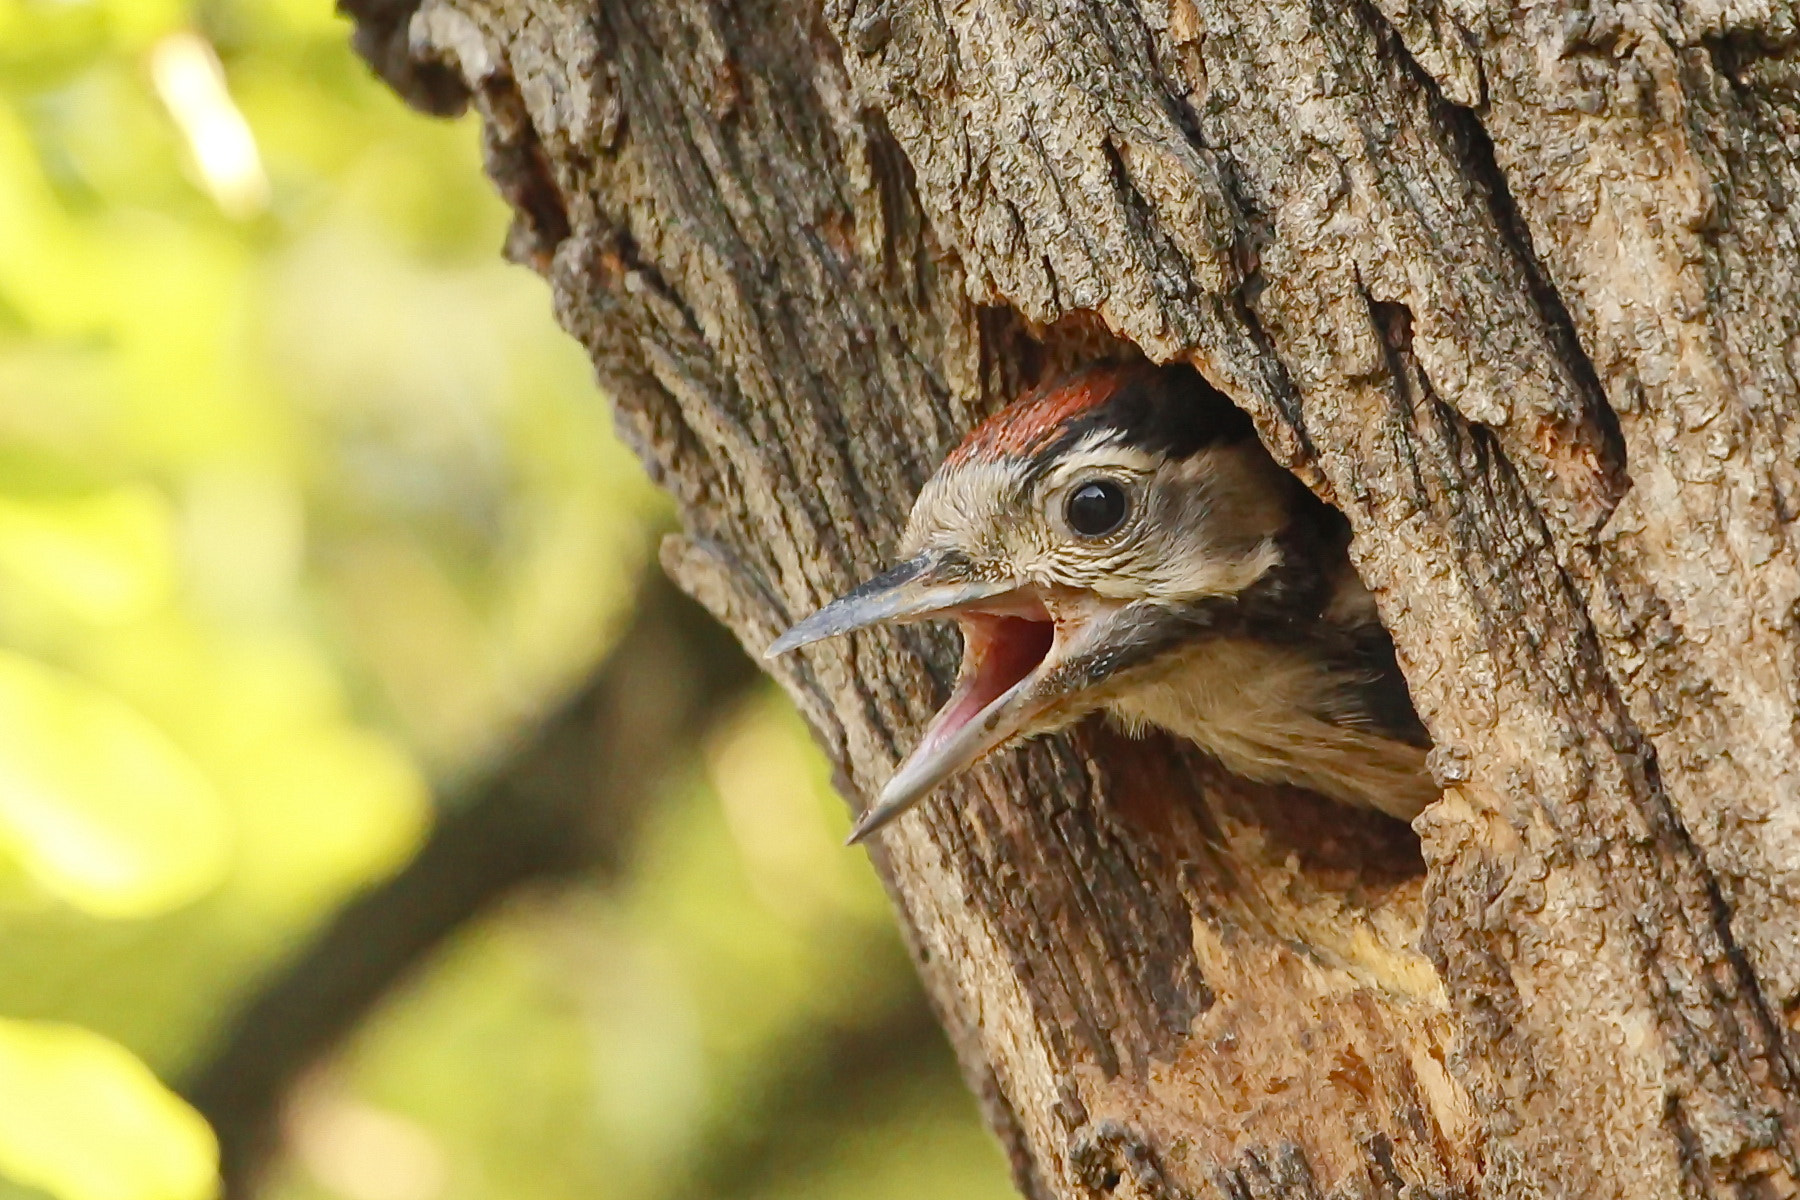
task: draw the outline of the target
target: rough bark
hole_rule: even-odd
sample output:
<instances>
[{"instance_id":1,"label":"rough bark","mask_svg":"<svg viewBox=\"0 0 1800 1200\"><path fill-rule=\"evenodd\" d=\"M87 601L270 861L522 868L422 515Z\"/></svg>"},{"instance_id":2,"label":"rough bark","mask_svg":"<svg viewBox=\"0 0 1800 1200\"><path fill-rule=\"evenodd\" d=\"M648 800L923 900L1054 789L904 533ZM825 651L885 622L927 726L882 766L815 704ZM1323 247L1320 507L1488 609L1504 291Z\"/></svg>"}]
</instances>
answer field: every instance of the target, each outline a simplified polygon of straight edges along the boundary
<instances>
[{"instance_id":1,"label":"rough bark","mask_svg":"<svg viewBox=\"0 0 1800 1200\"><path fill-rule=\"evenodd\" d=\"M1800 34L1791 8L1723 2L1504 6L1472 0L824 0L383 0L362 45L400 87L459 74L487 124L490 173L519 214L510 250L550 279L562 323L588 347L626 433L680 503L688 536L668 552L671 570L751 647L882 561L916 486L967 425L1049 370L1102 353L1189 360L1251 413L1276 456L1345 512L1425 721L1445 796L1408 831L1291 793L1226 780L1177 746L1090 730L1000 758L903 821L874 849L929 987L1026 1193L1042 1197L1788 1196L1800 1189L1800 573L1793 520L1800 500L1800 220ZM825 645L778 669L856 797L872 793L944 691L952 642L917 629Z\"/></svg>"}]
</instances>

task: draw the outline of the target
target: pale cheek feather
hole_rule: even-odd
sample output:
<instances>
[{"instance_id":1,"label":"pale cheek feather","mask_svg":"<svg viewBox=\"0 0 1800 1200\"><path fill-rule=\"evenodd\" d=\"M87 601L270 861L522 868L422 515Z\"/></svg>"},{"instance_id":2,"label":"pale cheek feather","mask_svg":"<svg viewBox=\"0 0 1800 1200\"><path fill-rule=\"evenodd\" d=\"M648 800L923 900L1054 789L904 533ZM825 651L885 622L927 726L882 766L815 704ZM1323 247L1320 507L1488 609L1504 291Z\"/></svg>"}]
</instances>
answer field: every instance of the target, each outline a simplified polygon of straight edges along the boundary
<instances>
[{"instance_id":1,"label":"pale cheek feather","mask_svg":"<svg viewBox=\"0 0 1800 1200\"><path fill-rule=\"evenodd\" d=\"M1174 601L1242 592L1280 561L1273 539L1289 519L1281 470L1254 444L1214 447L1175 464L1100 439L1072 450L1021 508L1019 498L1026 467L1017 461L971 462L933 476L921 493L909 520L904 549L910 554L934 545L952 545L972 558L1043 584L1087 588L1112 598L1149 598ZM1046 508L1071 485L1097 473L1120 474L1145 480L1141 493L1148 510L1140 514L1132 536L1116 542L1090 542L1072 537Z\"/></svg>"},{"instance_id":2,"label":"pale cheek feather","mask_svg":"<svg viewBox=\"0 0 1800 1200\"><path fill-rule=\"evenodd\" d=\"M999 559L1008 549L1001 541L1001 533L1011 525L1000 507L1000 499L1016 492L1020 469L1012 464L978 462L940 473L929 480L914 504L903 540L903 549L908 555L938 544L952 545L977 559Z\"/></svg>"},{"instance_id":3,"label":"pale cheek feather","mask_svg":"<svg viewBox=\"0 0 1800 1200\"><path fill-rule=\"evenodd\" d=\"M1119 542L1086 543L1061 530L1047 514L1022 514L1015 549L1023 575L1043 582L1085 588L1116 599L1152 598L1171 602L1243 592L1281 560L1273 539L1288 522L1285 476L1258 446L1246 444L1211 448L1177 463L1168 463L1128 448L1102 444L1077 448L1049 477L1043 494L1056 498L1072 485L1098 473L1140 477L1141 512L1129 537Z\"/></svg>"},{"instance_id":4,"label":"pale cheek feather","mask_svg":"<svg viewBox=\"0 0 1800 1200\"><path fill-rule=\"evenodd\" d=\"M1164 460L1141 450L1119 444L1117 433L1097 432L1062 454L1059 462L1045 477L1047 490L1055 490L1095 473L1117 473L1135 476L1148 476L1164 465Z\"/></svg>"},{"instance_id":5,"label":"pale cheek feather","mask_svg":"<svg viewBox=\"0 0 1800 1200\"><path fill-rule=\"evenodd\" d=\"M1232 773L1251 780L1295 784L1339 800L1410 820L1438 795L1425 769L1425 750L1341 722L1354 716L1347 708L1342 683L1299 652L1249 641L1217 639L1203 642L1157 666L1147 680L1141 674L1106 698L1106 707L1128 728L1161 727L1198 744Z\"/></svg>"},{"instance_id":6,"label":"pale cheek feather","mask_svg":"<svg viewBox=\"0 0 1800 1200\"><path fill-rule=\"evenodd\" d=\"M1143 593L1158 599L1175 600L1242 592L1280 561L1273 539L1289 520L1281 471L1258 447L1232 446L1205 451L1186 461L1166 467L1157 480L1158 511L1154 514L1156 528L1165 531L1143 560L1154 568Z\"/></svg>"}]
</instances>

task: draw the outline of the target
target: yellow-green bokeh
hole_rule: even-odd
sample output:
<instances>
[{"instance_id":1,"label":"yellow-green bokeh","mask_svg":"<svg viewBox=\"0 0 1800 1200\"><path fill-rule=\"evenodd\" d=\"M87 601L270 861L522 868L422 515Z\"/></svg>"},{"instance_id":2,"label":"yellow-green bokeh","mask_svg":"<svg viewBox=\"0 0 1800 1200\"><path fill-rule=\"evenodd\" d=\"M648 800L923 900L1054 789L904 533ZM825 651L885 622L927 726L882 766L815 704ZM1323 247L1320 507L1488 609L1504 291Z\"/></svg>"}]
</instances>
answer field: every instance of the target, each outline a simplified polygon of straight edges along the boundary
<instances>
[{"instance_id":1,"label":"yellow-green bokeh","mask_svg":"<svg viewBox=\"0 0 1800 1200\"><path fill-rule=\"evenodd\" d=\"M542 282L498 260L507 215L479 175L478 129L409 112L355 60L327 0L0 0L0 1095L0 1194L72 1200L198 1200L213 1188L210 1132L168 1088L212 1052L233 1008L345 900L404 866L443 803L587 674L623 618L667 512L620 445L579 350L553 327ZM843 817L815 754L786 707L766 694L746 704L671 777L622 883L528 894L462 936L295 1099L288 1156L271 1187L286 1200L690 1196L755 1126L771 1090L840 1031L917 1002L882 899L861 857L837 848ZM850 1125L726 1192L763 1196L999 1196L1007 1189L969 1104L936 1063L850 1112Z\"/></svg>"}]
</instances>

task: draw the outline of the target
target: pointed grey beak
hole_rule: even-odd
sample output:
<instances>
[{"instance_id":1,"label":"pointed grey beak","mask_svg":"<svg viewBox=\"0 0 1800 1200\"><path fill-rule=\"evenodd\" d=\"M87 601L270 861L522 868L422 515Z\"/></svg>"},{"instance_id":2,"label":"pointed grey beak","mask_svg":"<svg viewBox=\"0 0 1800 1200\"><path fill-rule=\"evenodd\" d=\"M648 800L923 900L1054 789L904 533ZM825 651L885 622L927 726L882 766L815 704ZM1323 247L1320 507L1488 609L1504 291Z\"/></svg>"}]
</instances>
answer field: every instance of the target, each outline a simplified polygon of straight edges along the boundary
<instances>
[{"instance_id":1,"label":"pointed grey beak","mask_svg":"<svg viewBox=\"0 0 1800 1200\"><path fill-rule=\"evenodd\" d=\"M879 624L942 617L964 617L964 661L953 700L934 719L920 743L906 759L872 806L861 815L846 843L855 844L908 809L936 785L992 747L968 728L955 737L946 715L960 709L963 721L974 715L966 701L975 678L990 679L993 673L977 669L990 639L974 631L973 621L984 630L997 621L1024 627L1028 621L996 615L1020 607L1047 621L1035 599L1022 599L1020 583L1012 580L971 580L961 576L961 564L928 550L881 573L793 626L767 647L764 657L773 658L801 646ZM971 610L984 607L991 610L982 618L971 617ZM1049 645L1048 624L1031 623L1044 631L1043 644Z\"/></svg>"},{"instance_id":2,"label":"pointed grey beak","mask_svg":"<svg viewBox=\"0 0 1800 1200\"><path fill-rule=\"evenodd\" d=\"M805 645L881 624L952 615L959 609L1014 591L1018 585L1012 582L957 579L945 557L926 551L881 573L794 625L766 648L765 658L774 658Z\"/></svg>"},{"instance_id":3,"label":"pointed grey beak","mask_svg":"<svg viewBox=\"0 0 1800 1200\"><path fill-rule=\"evenodd\" d=\"M1044 591L1018 580L972 581L961 577L961 564L927 552L882 573L794 626L769 646L769 658L803 645L881 623L942 617L958 619L963 635L963 658L954 691L874 802L860 817L846 842L854 845L901 815L941 783L1011 741L1069 723L1099 704L1097 685L1130 666L1181 626L1175 615L1154 605L1130 604L1089 594L1057 596L1058 613L1053 619Z\"/></svg>"}]
</instances>

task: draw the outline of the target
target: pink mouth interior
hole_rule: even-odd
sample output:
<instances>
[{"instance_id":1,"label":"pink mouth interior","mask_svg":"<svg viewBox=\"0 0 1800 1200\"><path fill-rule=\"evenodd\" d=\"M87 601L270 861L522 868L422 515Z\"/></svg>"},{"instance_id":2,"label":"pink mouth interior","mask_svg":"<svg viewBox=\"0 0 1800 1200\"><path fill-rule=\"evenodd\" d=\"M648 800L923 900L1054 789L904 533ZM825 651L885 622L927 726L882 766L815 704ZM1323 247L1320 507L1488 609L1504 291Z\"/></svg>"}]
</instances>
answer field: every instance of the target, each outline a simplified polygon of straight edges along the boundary
<instances>
[{"instance_id":1,"label":"pink mouth interior","mask_svg":"<svg viewBox=\"0 0 1800 1200\"><path fill-rule=\"evenodd\" d=\"M927 752L944 743L975 719L990 705L1035 670L1051 650L1055 637L1055 626L1047 619L966 611L958 615L965 643L962 671L950 700L934 719L917 753Z\"/></svg>"}]
</instances>

